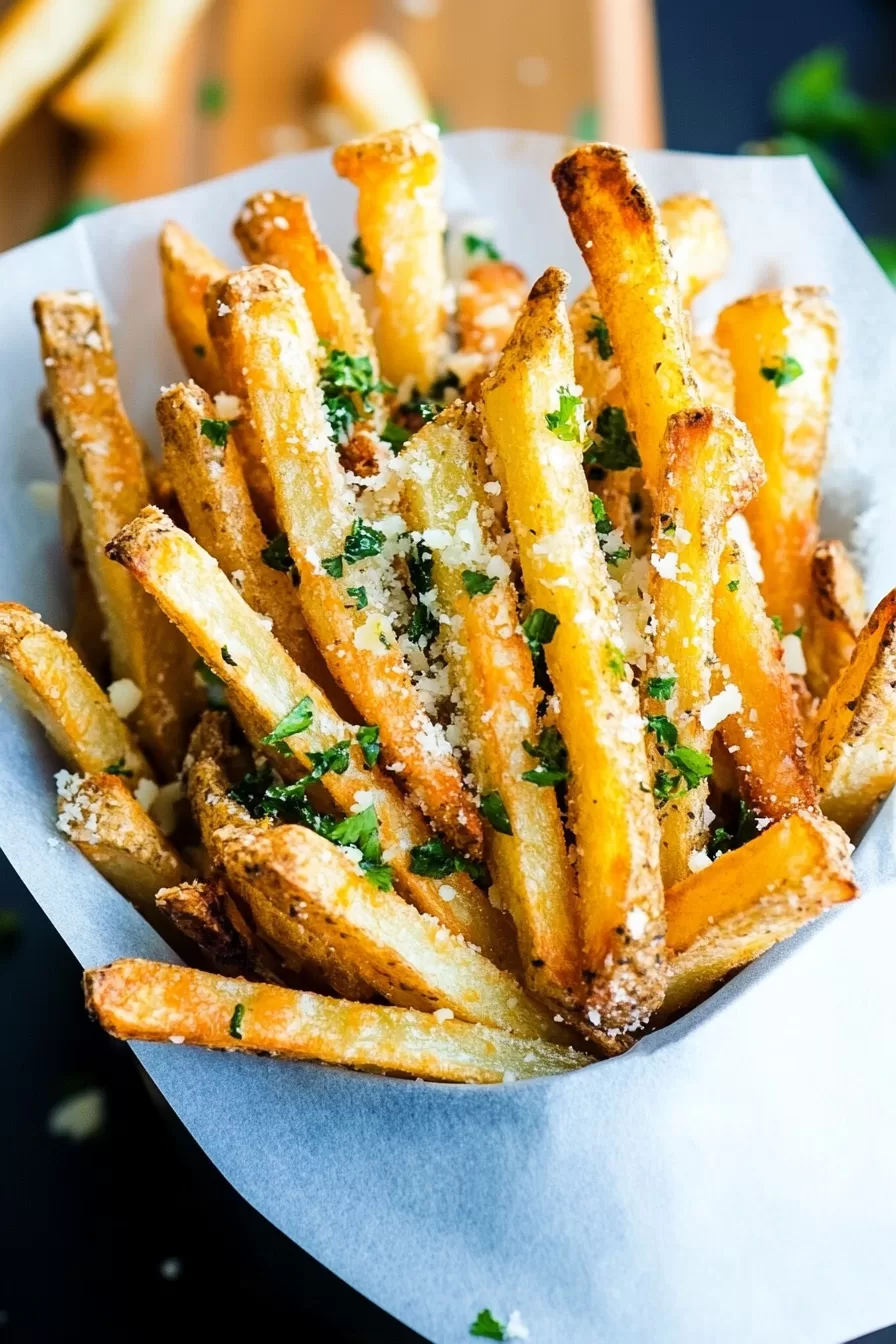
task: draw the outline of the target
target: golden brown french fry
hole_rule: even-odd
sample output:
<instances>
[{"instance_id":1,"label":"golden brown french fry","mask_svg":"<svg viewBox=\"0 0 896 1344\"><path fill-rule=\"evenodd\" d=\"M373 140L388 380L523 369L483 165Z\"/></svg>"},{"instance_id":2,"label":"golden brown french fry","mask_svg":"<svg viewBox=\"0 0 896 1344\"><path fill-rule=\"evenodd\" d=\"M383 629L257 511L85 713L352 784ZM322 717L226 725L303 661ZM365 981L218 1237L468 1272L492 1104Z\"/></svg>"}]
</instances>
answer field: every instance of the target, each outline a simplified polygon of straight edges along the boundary
<instances>
[{"instance_id":1,"label":"golden brown french fry","mask_svg":"<svg viewBox=\"0 0 896 1344\"><path fill-rule=\"evenodd\" d=\"M14 603L0 604L0 665L24 706L36 717L63 760L75 770L91 773L117 768L132 789L143 779L154 779L152 768L135 742L126 724L115 712L108 699L81 662L65 635L48 627L31 610Z\"/></svg>"},{"instance_id":2,"label":"golden brown french fry","mask_svg":"<svg viewBox=\"0 0 896 1344\"><path fill-rule=\"evenodd\" d=\"M82 129L113 135L132 132L152 122L163 110L173 67L188 32L209 4L209 0L130 0L118 6L98 51L53 98L54 113Z\"/></svg>"},{"instance_id":3,"label":"golden brown french fry","mask_svg":"<svg viewBox=\"0 0 896 1344\"><path fill-rule=\"evenodd\" d=\"M404 50L390 38L380 32L362 31L354 34L330 55L323 68L323 99L328 123L337 120L348 129L340 135L377 133L423 121L429 116L429 101L414 65Z\"/></svg>"},{"instance_id":4,"label":"golden brown french fry","mask_svg":"<svg viewBox=\"0 0 896 1344\"><path fill-rule=\"evenodd\" d=\"M7 8L0 23L0 140L5 136L36 107L46 93L102 32L117 7L117 0L81 0L75 5L69 0L20 0Z\"/></svg>"},{"instance_id":5,"label":"golden brown french fry","mask_svg":"<svg viewBox=\"0 0 896 1344\"><path fill-rule=\"evenodd\" d=\"M559 411L561 390L574 382L572 338L564 304L568 276L550 268L534 287L498 366L482 386L489 445L501 461L506 481L508 517L519 548L525 587L530 604L558 621L546 650L548 667L559 704L558 724L570 759L570 818L576 841L584 967L591 1024L609 1034L627 1030L654 1008L663 994L662 897L658 858L658 831L637 698L625 670L620 627L606 563L599 549L575 420ZM550 429L551 418L559 416L562 437Z\"/></svg>"},{"instance_id":6,"label":"golden brown french fry","mask_svg":"<svg viewBox=\"0 0 896 1344\"><path fill-rule=\"evenodd\" d=\"M656 628L642 698L652 730L651 764L654 771L654 792L660 807L660 860L664 886L671 886L687 877L691 856L703 846L706 836L705 808L711 764L710 751L714 727L732 711L727 702L738 697L732 681L713 697L711 684L714 658L713 599L727 520L750 500L763 479L762 465L749 436L731 414L715 406L671 416L662 448L659 484L655 497L649 590Z\"/></svg>"},{"instance_id":7,"label":"golden brown french fry","mask_svg":"<svg viewBox=\"0 0 896 1344\"><path fill-rule=\"evenodd\" d=\"M750 430L766 468L767 482L745 513L766 574L762 587L768 612L779 617L787 634L803 625L809 608L811 561L818 538L818 480L825 453L834 376L838 358L838 322L834 308L823 288L799 287L754 294L724 308L717 321L716 340L729 353L735 373L736 412Z\"/></svg>"},{"instance_id":8,"label":"golden brown french fry","mask_svg":"<svg viewBox=\"0 0 896 1344\"><path fill-rule=\"evenodd\" d=\"M842 543L838 541L822 541L817 546L812 558L810 604L802 642L807 667L806 676L810 691L819 698L824 696L850 660L866 618L863 583L859 572Z\"/></svg>"},{"instance_id":9,"label":"golden brown french fry","mask_svg":"<svg viewBox=\"0 0 896 1344\"><path fill-rule=\"evenodd\" d=\"M782 643L767 615L758 586L745 565L737 544L727 543L723 554L714 596L716 670L713 675L713 692L722 693L725 682L723 668L728 670L728 683L737 687L740 703L719 723L719 731L736 772L739 792L761 817L778 819L796 811L815 807L815 786L806 761L799 713L784 660Z\"/></svg>"},{"instance_id":10,"label":"golden brown french fry","mask_svg":"<svg viewBox=\"0 0 896 1344\"><path fill-rule=\"evenodd\" d=\"M600 310L605 319L622 378L622 395L628 422L634 432L648 485L652 490L658 482L661 444L670 415L698 407L698 397L690 364L689 334L667 238L654 204L623 151L609 144L580 145L554 166L553 179L574 236L591 274Z\"/></svg>"},{"instance_id":11,"label":"golden brown french fry","mask_svg":"<svg viewBox=\"0 0 896 1344\"><path fill-rule=\"evenodd\" d=\"M429 717L389 619L392 600L384 588L387 562L380 554L387 538L361 519L329 431L318 375L316 335L300 287L284 272L263 265L236 273L209 293L210 329L226 368L243 368L248 410L274 482L278 512L300 575L299 595L305 621L335 680L341 685L367 723L378 724L388 764L400 768L402 782L437 827L465 854L481 850L482 826L463 783L460 767L441 728ZM348 590L363 587L366 606Z\"/></svg>"},{"instance_id":12,"label":"golden brown french fry","mask_svg":"<svg viewBox=\"0 0 896 1344\"><path fill-rule=\"evenodd\" d=\"M443 343L445 278L443 248L444 215L441 199L442 155L435 128L421 123L343 144L334 152L333 161L337 173L353 182L359 189L357 222L367 264L372 268L376 298L375 336L385 378L397 385L410 378L422 393L429 389L436 375Z\"/></svg>"},{"instance_id":13,"label":"golden brown french fry","mask_svg":"<svg viewBox=\"0 0 896 1344\"><path fill-rule=\"evenodd\" d=\"M538 1040L525 1040L508 1033L438 1015L382 1005L361 1005L305 992L223 978L185 967L129 959L84 973L85 1000L89 1011L109 1033L120 1038L182 1043L218 1049L260 1052L291 1059L313 1059L355 1068L451 1082L499 1083L563 1072L589 1064L588 1056Z\"/></svg>"},{"instance_id":14,"label":"golden brown french fry","mask_svg":"<svg viewBox=\"0 0 896 1344\"><path fill-rule=\"evenodd\" d=\"M729 243L723 219L715 203L709 197L686 193L667 197L660 205L660 215L666 231L684 304L689 306L698 293L724 274L729 257Z\"/></svg>"},{"instance_id":15,"label":"golden brown french fry","mask_svg":"<svg viewBox=\"0 0 896 1344\"><path fill-rule=\"evenodd\" d=\"M147 509L116 538L112 552L156 599L211 669L226 683L232 708L251 741L271 732L306 696L311 700L312 722L305 731L287 739L293 753L307 769L310 751L322 752L356 736L357 729L340 718L317 686L294 664L258 615L251 610L213 561L191 538L177 529L159 510ZM438 880L412 871L412 849L432 839L421 814L401 796L389 776L376 767L365 768L359 749L353 744L345 773L326 772L322 782L336 805L347 813L371 803L375 806L385 861L391 864L398 888L410 902L483 949L484 953L503 965L513 960L506 918L490 905L467 876L459 871ZM223 658L225 648L233 661Z\"/></svg>"},{"instance_id":16,"label":"golden brown french fry","mask_svg":"<svg viewBox=\"0 0 896 1344\"><path fill-rule=\"evenodd\" d=\"M107 680L109 652L105 636L105 625L87 567L76 506L71 491L63 478L60 482L59 497L60 528L62 541L72 579L72 614L68 636L74 650L94 678Z\"/></svg>"},{"instance_id":17,"label":"golden brown french fry","mask_svg":"<svg viewBox=\"0 0 896 1344\"><path fill-rule=\"evenodd\" d=\"M711 338L693 334L691 348L692 369L699 394L704 404L719 406L733 413L735 409L734 371L728 354Z\"/></svg>"},{"instance_id":18,"label":"golden brown french fry","mask_svg":"<svg viewBox=\"0 0 896 1344\"><path fill-rule=\"evenodd\" d=\"M824 813L853 835L860 829L878 803L896 783L896 589L880 601L859 636L851 659L825 698L810 729L809 760L818 787L819 803Z\"/></svg>"},{"instance_id":19,"label":"golden brown french fry","mask_svg":"<svg viewBox=\"0 0 896 1344\"><path fill-rule=\"evenodd\" d=\"M460 694L461 716L481 808L486 818L486 850L497 887L515 922L526 981L531 991L568 1009L581 1001L582 980L575 917L575 893L555 791L526 782L522 776L533 764L522 743L537 740L537 701L531 657L519 629L517 602L507 565L495 548L492 526L494 494L487 494L478 464L483 454L477 416L459 403L417 433L400 456L406 519L414 532L425 535L433 555L432 578L438 597L437 613L453 620L447 655L452 682ZM469 538L466 546L456 544L458 534ZM440 546L439 537L452 539Z\"/></svg>"},{"instance_id":20,"label":"golden brown french fry","mask_svg":"<svg viewBox=\"0 0 896 1344\"><path fill-rule=\"evenodd\" d=\"M345 851L303 826L283 825L246 834L241 827L224 829L219 836L227 878L245 885L253 908L266 901L299 926L336 942L344 959L395 1005L433 1010L448 1008L456 1017L565 1045L574 1039L566 1026L556 1024L550 1011L528 997L513 975L494 966L486 957L432 919L419 913L391 890L380 890L368 883Z\"/></svg>"},{"instance_id":21,"label":"golden brown french fry","mask_svg":"<svg viewBox=\"0 0 896 1344\"><path fill-rule=\"evenodd\" d=\"M526 278L521 269L513 263L495 260L484 262L472 268L458 285L457 298L457 319L459 348L462 352L482 355L483 369L493 364L509 338L528 290Z\"/></svg>"},{"instance_id":22,"label":"golden brown french fry","mask_svg":"<svg viewBox=\"0 0 896 1344\"><path fill-rule=\"evenodd\" d=\"M100 308L90 294L75 291L44 294L35 301L35 315L41 340L48 394L54 421L66 453L65 477L76 505L87 564L106 623L114 677L133 681L141 694L133 716L137 734L162 772L172 777L179 768L185 745L185 723L195 703L194 675L188 649L151 600L103 554L106 542L149 501L149 487L144 466L142 444L126 415L118 389L117 369L106 322Z\"/></svg>"},{"instance_id":23,"label":"golden brown french fry","mask_svg":"<svg viewBox=\"0 0 896 1344\"><path fill-rule=\"evenodd\" d=\"M101 773L84 777L62 773L57 778L59 789L57 826L104 877L137 908L151 918L155 912L154 898L159 889L189 881L193 875L172 845L127 787L121 776Z\"/></svg>"},{"instance_id":24,"label":"golden brown french fry","mask_svg":"<svg viewBox=\"0 0 896 1344\"><path fill-rule=\"evenodd\" d=\"M847 838L839 828L813 811L802 811L777 822L739 849L719 856L711 865L666 892L667 944L670 954L670 980L660 1014L663 1020L690 1008L726 978L831 906L854 898L858 893L852 873Z\"/></svg>"},{"instance_id":25,"label":"golden brown french fry","mask_svg":"<svg viewBox=\"0 0 896 1344\"><path fill-rule=\"evenodd\" d=\"M373 338L364 310L334 253L322 242L306 198L267 190L249 198L234 225L234 232L250 265L266 263L288 271L302 288L318 338L335 351L342 351L356 359L368 359L371 383L378 383L379 365ZM380 469L385 451L377 436L387 417L382 391L374 391L365 399L370 408L355 422L350 439L343 447L343 459L356 474L369 475Z\"/></svg>"},{"instance_id":26,"label":"golden brown french fry","mask_svg":"<svg viewBox=\"0 0 896 1344\"><path fill-rule=\"evenodd\" d=\"M212 396L225 390L216 355L210 341L205 313L205 295L210 285L226 276L227 268L200 241L174 221L167 221L159 236L159 255L167 324L189 376Z\"/></svg>"}]
</instances>

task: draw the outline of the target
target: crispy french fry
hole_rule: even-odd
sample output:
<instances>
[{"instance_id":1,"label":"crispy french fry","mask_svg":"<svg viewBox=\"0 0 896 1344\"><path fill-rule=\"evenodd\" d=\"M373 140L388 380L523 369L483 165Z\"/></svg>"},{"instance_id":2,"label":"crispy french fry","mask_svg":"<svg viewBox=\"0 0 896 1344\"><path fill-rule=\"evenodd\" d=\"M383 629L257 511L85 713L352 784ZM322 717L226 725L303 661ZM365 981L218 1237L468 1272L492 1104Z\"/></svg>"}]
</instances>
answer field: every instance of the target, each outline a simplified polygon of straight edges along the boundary
<instances>
[{"instance_id":1,"label":"crispy french fry","mask_svg":"<svg viewBox=\"0 0 896 1344\"><path fill-rule=\"evenodd\" d=\"M426 120L429 115L429 102L414 64L400 46L382 33L363 31L354 34L331 54L323 67L323 87L324 107L331 121L336 118L348 128L346 134L367 134L380 132Z\"/></svg>"},{"instance_id":2,"label":"crispy french fry","mask_svg":"<svg viewBox=\"0 0 896 1344\"><path fill-rule=\"evenodd\" d=\"M225 828L219 835L227 878L247 885L253 909L265 901L297 924L336 942L344 959L395 1005L428 1009L448 1008L460 1018L507 1030L523 1036L566 1044L573 1038L567 1028L554 1022L551 1012L527 996L517 980L431 918L420 914L391 890L379 890L369 883L342 849L302 826L287 825L258 829L248 837L242 828Z\"/></svg>"},{"instance_id":3,"label":"crispy french fry","mask_svg":"<svg viewBox=\"0 0 896 1344\"><path fill-rule=\"evenodd\" d=\"M109 652L105 636L105 624L87 568L76 505L70 489L63 478L60 482L59 497L60 527L62 543L67 557L72 580L72 614L68 636L74 650L94 678L107 680Z\"/></svg>"},{"instance_id":4,"label":"crispy french fry","mask_svg":"<svg viewBox=\"0 0 896 1344\"><path fill-rule=\"evenodd\" d=\"M234 226L235 235L250 265L266 263L288 271L302 288L317 335L328 346L358 359L369 359L372 382L378 381L378 358L366 314L336 255L322 242L306 198L266 190L248 199ZM353 426L352 436L342 449L346 464L357 474L368 475L378 471L385 451L377 436L387 417L382 391L373 391L366 400L369 408Z\"/></svg>"},{"instance_id":5,"label":"crispy french fry","mask_svg":"<svg viewBox=\"0 0 896 1344\"><path fill-rule=\"evenodd\" d=\"M367 1070L457 1082L497 1083L564 1072L590 1063L588 1056L538 1040L524 1040L509 1033L406 1008L355 1004L314 994L220 977L183 967L130 959L84 973L86 1007L109 1033L123 1039L170 1041L219 1049L259 1052L292 1059L311 1059Z\"/></svg>"},{"instance_id":6,"label":"crispy french fry","mask_svg":"<svg viewBox=\"0 0 896 1344\"><path fill-rule=\"evenodd\" d=\"M521 307L527 295L528 287L524 273L513 263L495 260L484 262L472 268L458 285L457 300L457 320L459 347L462 352L481 354L483 367L491 367L510 337Z\"/></svg>"},{"instance_id":7,"label":"crispy french fry","mask_svg":"<svg viewBox=\"0 0 896 1344\"><path fill-rule=\"evenodd\" d=\"M143 460L143 447L124 411L117 383L117 370L108 330L102 312L91 295L81 292L43 294L34 304L54 422L66 452L65 476L76 505L87 565L106 622L114 677L133 681L141 693L133 718L140 739L162 771L171 777L179 768L185 745L185 722L195 702L192 665L188 649L154 604L131 579L105 557L103 547L150 498Z\"/></svg>"},{"instance_id":8,"label":"crispy french fry","mask_svg":"<svg viewBox=\"0 0 896 1344\"><path fill-rule=\"evenodd\" d=\"M189 376L213 397L225 389L216 355L209 338L205 310L205 294L211 284L224 278L229 271L200 241L174 221L167 221L159 236L159 255L167 324Z\"/></svg>"},{"instance_id":9,"label":"crispy french fry","mask_svg":"<svg viewBox=\"0 0 896 1344\"><path fill-rule=\"evenodd\" d=\"M658 483L661 444L670 415L698 407L698 396L690 364L690 341L667 238L654 203L630 166L626 153L610 144L581 145L555 165L553 179L574 236L591 274L600 310L605 319L622 376L622 395L629 424L634 432L648 485L652 490Z\"/></svg>"},{"instance_id":10,"label":"crispy french fry","mask_svg":"<svg viewBox=\"0 0 896 1344\"><path fill-rule=\"evenodd\" d=\"M738 850L720 856L711 865L666 892L667 944L671 956L669 984L660 1017L664 1020L693 1006L720 982L834 904L850 900L858 894L852 871L847 840L840 828L812 811L803 811L777 822Z\"/></svg>"},{"instance_id":11,"label":"crispy french fry","mask_svg":"<svg viewBox=\"0 0 896 1344\"><path fill-rule=\"evenodd\" d=\"M136 131L151 123L163 110L170 79L181 46L191 28L209 4L209 0L130 0L118 6L112 22L97 53L53 98L53 110L59 116L83 129L115 135Z\"/></svg>"},{"instance_id":12,"label":"crispy french fry","mask_svg":"<svg viewBox=\"0 0 896 1344\"><path fill-rule=\"evenodd\" d=\"M656 628L642 697L652 731L651 763L654 770L654 793L660 805L660 862L665 887L687 877L690 857L705 841L704 807L708 793L709 754L715 722L725 707L710 697L714 656L713 599L727 520L750 500L763 480L762 464L748 434L729 412L713 407L671 416L661 454L660 482L655 497L649 590ZM659 697L651 693L656 680L674 679L671 693L665 684Z\"/></svg>"},{"instance_id":13,"label":"crispy french fry","mask_svg":"<svg viewBox=\"0 0 896 1344\"><path fill-rule=\"evenodd\" d=\"M757 293L728 306L719 316L715 339L729 353L735 373L736 411L752 434L767 471L766 483L745 513L766 574L762 587L768 612L779 617L787 634L804 624L809 606L812 556L818 540L818 480L825 453L833 383L838 357L838 326L836 313L824 289L804 287Z\"/></svg>"},{"instance_id":14,"label":"crispy french fry","mask_svg":"<svg viewBox=\"0 0 896 1344\"><path fill-rule=\"evenodd\" d=\"M486 494L477 464L482 454L477 417L460 403L421 429L400 457L406 516L411 527L432 540L432 578L438 597L438 612L453 620L447 654L452 680L460 695L465 734L482 807L496 809L499 828L486 826L486 847L497 886L514 919L521 950L525 979L532 992L569 1008L581 1000L581 970L574 910L575 895L560 815L553 789L535 787L521 777L532 765L522 741L537 739L537 699L531 657L520 632L516 596L508 578L508 567L495 548L490 525L493 495ZM468 546L437 546L436 535L469 537ZM468 582L481 590L470 594Z\"/></svg>"},{"instance_id":15,"label":"crispy french fry","mask_svg":"<svg viewBox=\"0 0 896 1344\"><path fill-rule=\"evenodd\" d=\"M271 732L307 695L313 704L313 720L307 729L287 741L293 753L306 768L310 763L308 751L323 752L342 741L355 739L357 729L340 718L317 686L294 664L258 615L250 609L207 553L156 509L147 509L116 538L112 552L155 598L212 670L225 682L234 711L251 741ZM411 849L432 839L420 813L402 797L389 777L378 768L365 768L358 746L352 746L349 765L344 773L327 772L321 781L337 806L347 813L370 802L375 806L383 849L401 892L412 903L476 945L501 965L513 960L505 918L491 906L465 874L458 872L438 880L411 871ZM222 657L226 647L233 663Z\"/></svg>"},{"instance_id":16,"label":"crispy french fry","mask_svg":"<svg viewBox=\"0 0 896 1344\"><path fill-rule=\"evenodd\" d=\"M407 377L424 393L434 381L443 344L445 276L443 250L444 215L441 200L442 150L432 128L422 123L341 145L333 154L335 170L359 188L357 222L367 264L372 268L376 298L375 336L385 378L398 385Z\"/></svg>"},{"instance_id":17,"label":"crispy french fry","mask_svg":"<svg viewBox=\"0 0 896 1344\"><path fill-rule=\"evenodd\" d=\"M822 541L817 546L812 558L810 603L802 642L807 668L807 683L812 694L820 698L825 695L850 660L866 618L863 583L859 572L842 543L838 541Z\"/></svg>"},{"instance_id":18,"label":"crispy french fry","mask_svg":"<svg viewBox=\"0 0 896 1344\"><path fill-rule=\"evenodd\" d=\"M718 208L710 198L694 194L684 193L667 198L660 204L660 215L668 237L683 302L687 306L711 283L723 275L727 266L729 251L729 243L723 220Z\"/></svg>"},{"instance_id":19,"label":"crispy french fry","mask_svg":"<svg viewBox=\"0 0 896 1344\"><path fill-rule=\"evenodd\" d=\"M116 0L81 0L75 5L69 0L20 0L5 11L0 27L0 140L35 108L45 94L103 31L118 6Z\"/></svg>"},{"instance_id":20,"label":"crispy french fry","mask_svg":"<svg viewBox=\"0 0 896 1344\"><path fill-rule=\"evenodd\" d=\"M553 615L559 622L545 650L551 678L560 703L558 724L569 755L571 822L576 838L584 971L589 986L589 1021L604 1032L624 1031L650 1012L663 995L662 898L658 858L658 828L649 782L645 744L635 693L626 675L618 616L605 560L599 549L578 437L560 437L551 430L549 417L557 414L560 391L574 382L572 338L563 302L568 280L564 272L550 268L535 285L497 368L482 387L489 444L504 465L509 520L519 548L525 587L531 606Z\"/></svg>"},{"instance_id":21,"label":"crispy french fry","mask_svg":"<svg viewBox=\"0 0 896 1344\"><path fill-rule=\"evenodd\" d=\"M60 778L58 827L102 875L128 900L150 918L155 912L154 897L160 889L189 881L193 875L172 845L127 787L121 776L100 773L83 777L76 775Z\"/></svg>"},{"instance_id":22,"label":"crispy french fry","mask_svg":"<svg viewBox=\"0 0 896 1344\"><path fill-rule=\"evenodd\" d=\"M878 802L892 789L896 778L896 589L882 599L859 635L852 658L826 696L811 728L808 757L818 787L819 803L824 813L853 835L861 828Z\"/></svg>"},{"instance_id":23,"label":"crispy french fry","mask_svg":"<svg viewBox=\"0 0 896 1344\"><path fill-rule=\"evenodd\" d=\"M434 823L463 853L481 849L482 826L463 784L461 770L441 729L430 719L388 617L390 600L384 588L383 533L368 530L367 564L343 555L349 536L364 527L331 438L317 374L317 341L300 287L283 272L263 265L238 272L209 293L210 330L226 366L245 369L247 406L275 485L278 512L301 578L299 592L304 618L331 672L367 722L378 724L388 763L400 767L403 783ZM363 588L366 604L361 606L349 590Z\"/></svg>"},{"instance_id":24,"label":"crispy french fry","mask_svg":"<svg viewBox=\"0 0 896 1344\"><path fill-rule=\"evenodd\" d=\"M735 409L734 371L728 354L711 338L696 335L692 336L691 350L692 368L699 394L704 404L719 406L733 413Z\"/></svg>"},{"instance_id":25,"label":"crispy french fry","mask_svg":"<svg viewBox=\"0 0 896 1344\"><path fill-rule=\"evenodd\" d=\"M228 915L228 904L232 899L226 886L220 879L186 882L159 890L155 896L155 905L202 953L207 965L222 975L237 975L278 982L274 958L263 950L256 940L247 940L244 930L236 927Z\"/></svg>"},{"instance_id":26,"label":"crispy french fry","mask_svg":"<svg viewBox=\"0 0 896 1344\"><path fill-rule=\"evenodd\" d=\"M81 662L65 635L48 627L31 610L14 603L0 604L0 664L17 696L39 722L62 759L75 770L91 773L118 768L132 789L142 779L154 779L153 771L124 722L115 712L108 699Z\"/></svg>"}]
</instances>

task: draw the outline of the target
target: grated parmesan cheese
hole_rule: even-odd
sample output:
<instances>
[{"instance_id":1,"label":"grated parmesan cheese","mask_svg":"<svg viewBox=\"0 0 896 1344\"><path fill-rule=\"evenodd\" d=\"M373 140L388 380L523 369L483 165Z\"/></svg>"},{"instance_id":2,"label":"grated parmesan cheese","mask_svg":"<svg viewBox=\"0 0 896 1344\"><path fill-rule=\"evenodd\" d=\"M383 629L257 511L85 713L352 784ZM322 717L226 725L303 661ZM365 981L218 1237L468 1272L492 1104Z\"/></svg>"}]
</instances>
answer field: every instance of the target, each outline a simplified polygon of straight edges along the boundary
<instances>
[{"instance_id":1,"label":"grated parmesan cheese","mask_svg":"<svg viewBox=\"0 0 896 1344\"><path fill-rule=\"evenodd\" d=\"M715 729L724 719L733 714L741 712L743 708L743 702L741 692L735 684L729 683L702 708L699 713L699 720L702 727L708 731Z\"/></svg>"},{"instance_id":2,"label":"grated parmesan cheese","mask_svg":"<svg viewBox=\"0 0 896 1344\"><path fill-rule=\"evenodd\" d=\"M111 683L107 689L109 699L115 712L121 719L125 719L136 710L142 699L142 692L135 682L129 678L121 678Z\"/></svg>"}]
</instances>

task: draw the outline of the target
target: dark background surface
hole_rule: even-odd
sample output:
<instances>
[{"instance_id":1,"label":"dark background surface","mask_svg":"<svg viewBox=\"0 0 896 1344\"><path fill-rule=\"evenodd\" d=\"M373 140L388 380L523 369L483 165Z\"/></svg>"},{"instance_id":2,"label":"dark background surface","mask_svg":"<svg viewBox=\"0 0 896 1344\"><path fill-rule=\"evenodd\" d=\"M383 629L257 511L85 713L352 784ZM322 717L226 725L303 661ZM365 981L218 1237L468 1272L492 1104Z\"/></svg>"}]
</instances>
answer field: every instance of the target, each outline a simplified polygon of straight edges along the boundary
<instances>
[{"instance_id":1,"label":"dark background surface","mask_svg":"<svg viewBox=\"0 0 896 1344\"><path fill-rule=\"evenodd\" d=\"M366 1302L282 1237L232 1191L145 1087L128 1048L107 1038L84 1017L75 960L7 865L0 857L0 905L19 914L22 929L12 948L0 953L0 990L4 1027L0 1037L3 1133L0 1161L0 1339L31 1344L89 1338L97 1344L155 1338L168 1342L204 1335L230 1341L246 1330L269 1336L284 1329L292 1340L408 1344L420 1338ZM768 86L792 61L821 43L840 43L849 53L856 87L869 96L892 94L896 5L868 0L814 0L813 5L788 5L778 0L658 0L668 146L725 153L772 132L765 113ZM896 233L893 170L872 180L846 167L843 204L862 233ZM80 1143L48 1136L47 1113L73 1087L101 1086L106 1096L107 1121L100 1135ZM896 1344L896 1326L866 1339ZM173 1257L181 1271L166 1279L159 1266Z\"/></svg>"}]
</instances>

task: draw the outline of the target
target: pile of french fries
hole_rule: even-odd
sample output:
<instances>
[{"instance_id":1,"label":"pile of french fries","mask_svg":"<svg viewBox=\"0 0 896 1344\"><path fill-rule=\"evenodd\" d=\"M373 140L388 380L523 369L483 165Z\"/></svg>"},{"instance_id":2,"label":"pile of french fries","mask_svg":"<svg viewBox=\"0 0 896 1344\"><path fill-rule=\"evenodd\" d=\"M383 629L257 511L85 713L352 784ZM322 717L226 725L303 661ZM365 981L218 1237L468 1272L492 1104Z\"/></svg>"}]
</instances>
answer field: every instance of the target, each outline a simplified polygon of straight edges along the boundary
<instances>
[{"instance_id":1,"label":"pile of french fries","mask_svg":"<svg viewBox=\"0 0 896 1344\"><path fill-rule=\"evenodd\" d=\"M34 304L46 377L44 412L62 457L62 529L75 580L71 639L14 603L0 607L0 662L61 755L58 827L196 966L125 960L85 973L87 1007L114 1036L282 1055L443 1081L500 1082L569 1070L628 1048L646 1031L689 1009L744 965L831 906L856 896L849 844L896 779L896 590L865 620L860 576L842 545L819 537L818 493L837 357L837 314L821 289L755 293L725 308L711 338L692 333L687 305L725 269L728 245L719 210L705 197L679 196L656 208L619 148L581 145L555 165L554 183L593 282L567 309L568 275L551 267L531 287L489 238L464 237L469 266L447 302L441 144L425 123L341 145L333 164L359 191L351 277L366 286L368 307L317 230L308 200L271 190L246 201L234 229L249 264L234 273L174 222L164 227L159 249L168 322L190 378L160 394L161 460L149 457L122 404L109 332L96 300L82 292L43 293Z\"/></svg>"}]
</instances>

